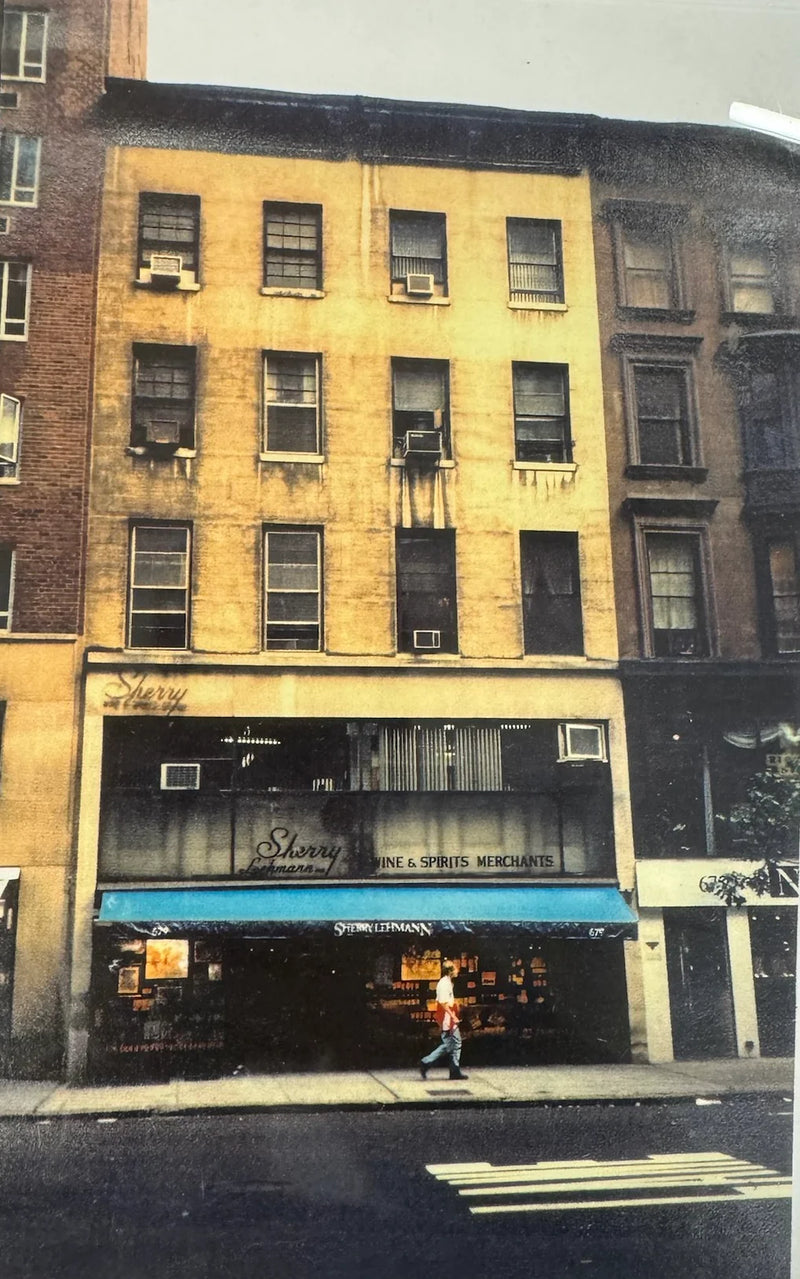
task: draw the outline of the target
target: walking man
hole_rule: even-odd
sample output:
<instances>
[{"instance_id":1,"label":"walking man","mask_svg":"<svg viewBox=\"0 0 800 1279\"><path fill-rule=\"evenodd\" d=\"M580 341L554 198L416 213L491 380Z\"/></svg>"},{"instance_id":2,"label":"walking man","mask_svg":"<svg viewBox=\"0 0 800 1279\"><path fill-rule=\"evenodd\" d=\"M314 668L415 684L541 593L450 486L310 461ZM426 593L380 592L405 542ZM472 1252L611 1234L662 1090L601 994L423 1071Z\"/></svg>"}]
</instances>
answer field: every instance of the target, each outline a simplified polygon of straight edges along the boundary
<instances>
[{"instance_id":1,"label":"walking man","mask_svg":"<svg viewBox=\"0 0 800 1279\"><path fill-rule=\"evenodd\" d=\"M458 964L446 959L442 965L442 976L437 984L436 997L436 1019L441 1029L441 1043L429 1054L420 1060L420 1072L423 1079L427 1078L428 1068L444 1057L449 1058L450 1072L450 1079L466 1080L468 1077L460 1071L460 1061L462 1042L459 1026L459 1010L454 997L453 980L458 974Z\"/></svg>"}]
</instances>

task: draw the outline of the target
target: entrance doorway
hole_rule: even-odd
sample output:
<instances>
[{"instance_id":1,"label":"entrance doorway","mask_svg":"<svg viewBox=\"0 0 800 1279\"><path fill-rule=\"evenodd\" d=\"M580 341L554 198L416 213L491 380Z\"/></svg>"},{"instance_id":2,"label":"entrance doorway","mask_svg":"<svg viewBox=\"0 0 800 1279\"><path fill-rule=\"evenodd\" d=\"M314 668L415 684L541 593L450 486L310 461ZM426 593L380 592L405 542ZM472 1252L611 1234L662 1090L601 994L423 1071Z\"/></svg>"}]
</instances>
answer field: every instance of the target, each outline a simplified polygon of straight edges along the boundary
<instances>
[{"instance_id":1,"label":"entrance doorway","mask_svg":"<svg viewBox=\"0 0 800 1279\"><path fill-rule=\"evenodd\" d=\"M751 944L760 1047L762 1056L794 1056L796 983L795 973L797 948L797 908L778 910L767 907L749 910Z\"/></svg>"},{"instance_id":2,"label":"entrance doorway","mask_svg":"<svg viewBox=\"0 0 800 1279\"><path fill-rule=\"evenodd\" d=\"M664 910L667 963L674 1056L680 1060L735 1056L735 1037L724 908L705 908L685 909L669 908Z\"/></svg>"}]
</instances>

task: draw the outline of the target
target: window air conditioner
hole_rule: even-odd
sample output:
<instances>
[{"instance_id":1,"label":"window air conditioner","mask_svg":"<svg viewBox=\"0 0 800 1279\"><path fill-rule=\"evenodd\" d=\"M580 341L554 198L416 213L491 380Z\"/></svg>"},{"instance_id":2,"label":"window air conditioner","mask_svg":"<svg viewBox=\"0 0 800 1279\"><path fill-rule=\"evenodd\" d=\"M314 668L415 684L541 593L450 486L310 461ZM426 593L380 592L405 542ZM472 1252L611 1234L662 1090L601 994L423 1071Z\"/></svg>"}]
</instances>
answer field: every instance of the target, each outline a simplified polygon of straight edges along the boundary
<instances>
[{"instance_id":1,"label":"window air conditioner","mask_svg":"<svg viewBox=\"0 0 800 1279\"><path fill-rule=\"evenodd\" d=\"M442 440L441 433L437 430L412 430L406 432L403 444L403 455L407 457L440 458L442 454Z\"/></svg>"},{"instance_id":2,"label":"window air conditioner","mask_svg":"<svg viewBox=\"0 0 800 1279\"><path fill-rule=\"evenodd\" d=\"M151 282L155 284L168 285L176 285L180 282L182 269L182 257L177 254L170 254L152 253L150 259L150 268Z\"/></svg>"},{"instance_id":3,"label":"window air conditioner","mask_svg":"<svg viewBox=\"0 0 800 1279\"><path fill-rule=\"evenodd\" d=\"M145 434L146 442L152 445L176 447L180 444L180 426L177 419L165 419L157 418L146 421Z\"/></svg>"},{"instance_id":4,"label":"window air conditioner","mask_svg":"<svg viewBox=\"0 0 800 1279\"><path fill-rule=\"evenodd\" d=\"M200 775L201 765L197 763L162 763L160 767L160 790L200 790Z\"/></svg>"},{"instance_id":5,"label":"window air conditioner","mask_svg":"<svg viewBox=\"0 0 800 1279\"><path fill-rule=\"evenodd\" d=\"M432 651L439 650L441 646L441 634L440 630L413 630L413 646L415 650L428 651Z\"/></svg>"},{"instance_id":6,"label":"window air conditioner","mask_svg":"<svg viewBox=\"0 0 800 1279\"><path fill-rule=\"evenodd\" d=\"M406 277L406 292L409 295L424 296L431 296L434 291L434 278L433 274L410 273Z\"/></svg>"},{"instance_id":7,"label":"window air conditioner","mask_svg":"<svg viewBox=\"0 0 800 1279\"><path fill-rule=\"evenodd\" d=\"M589 761L605 762L607 758L605 731L603 724L574 722L559 724L559 760L568 762Z\"/></svg>"}]
</instances>

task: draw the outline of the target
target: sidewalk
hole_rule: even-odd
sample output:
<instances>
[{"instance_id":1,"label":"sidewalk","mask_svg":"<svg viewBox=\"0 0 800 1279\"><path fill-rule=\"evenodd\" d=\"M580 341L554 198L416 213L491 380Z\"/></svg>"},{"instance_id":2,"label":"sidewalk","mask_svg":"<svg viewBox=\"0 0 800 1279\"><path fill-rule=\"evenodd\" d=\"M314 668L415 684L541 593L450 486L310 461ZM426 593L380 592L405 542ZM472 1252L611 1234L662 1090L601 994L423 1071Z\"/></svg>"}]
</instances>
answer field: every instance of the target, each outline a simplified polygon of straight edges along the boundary
<instances>
[{"instance_id":1,"label":"sidewalk","mask_svg":"<svg viewBox=\"0 0 800 1279\"><path fill-rule=\"evenodd\" d=\"M200 1081L177 1080L158 1084L69 1087L54 1082L0 1081L0 1118L27 1117L39 1120L71 1116L118 1117L128 1115L346 1108L379 1109L394 1107L417 1108L458 1105L489 1106L528 1104L645 1102L694 1099L704 1103L747 1094L777 1093L787 1103L793 1094L794 1062L790 1059L739 1059L640 1065L470 1069L468 1082L451 1081L434 1067L425 1082L413 1068L387 1071L244 1076Z\"/></svg>"}]
</instances>

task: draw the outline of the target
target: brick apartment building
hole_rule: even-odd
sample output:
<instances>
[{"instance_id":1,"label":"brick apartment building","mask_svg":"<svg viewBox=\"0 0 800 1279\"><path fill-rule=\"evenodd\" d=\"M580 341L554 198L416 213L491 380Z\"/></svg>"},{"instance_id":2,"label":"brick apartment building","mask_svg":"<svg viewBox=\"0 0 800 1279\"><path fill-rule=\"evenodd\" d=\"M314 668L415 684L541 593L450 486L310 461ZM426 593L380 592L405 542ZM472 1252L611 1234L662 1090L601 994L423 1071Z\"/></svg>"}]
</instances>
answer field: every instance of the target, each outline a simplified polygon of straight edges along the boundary
<instances>
[{"instance_id":1,"label":"brick apartment building","mask_svg":"<svg viewBox=\"0 0 800 1279\"><path fill-rule=\"evenodd\" d=\"M0 828L1 836L0 1069L28 1073L57 1068L63 1048L66 969L66 932L73 833L78 721L76 698L80 663L97 247L104 145L91 120L108 70L143 75L146 7L138 0L54 0L46 5L4 5L0 73L0 415Z\"/></svg>"}]
</instances>

